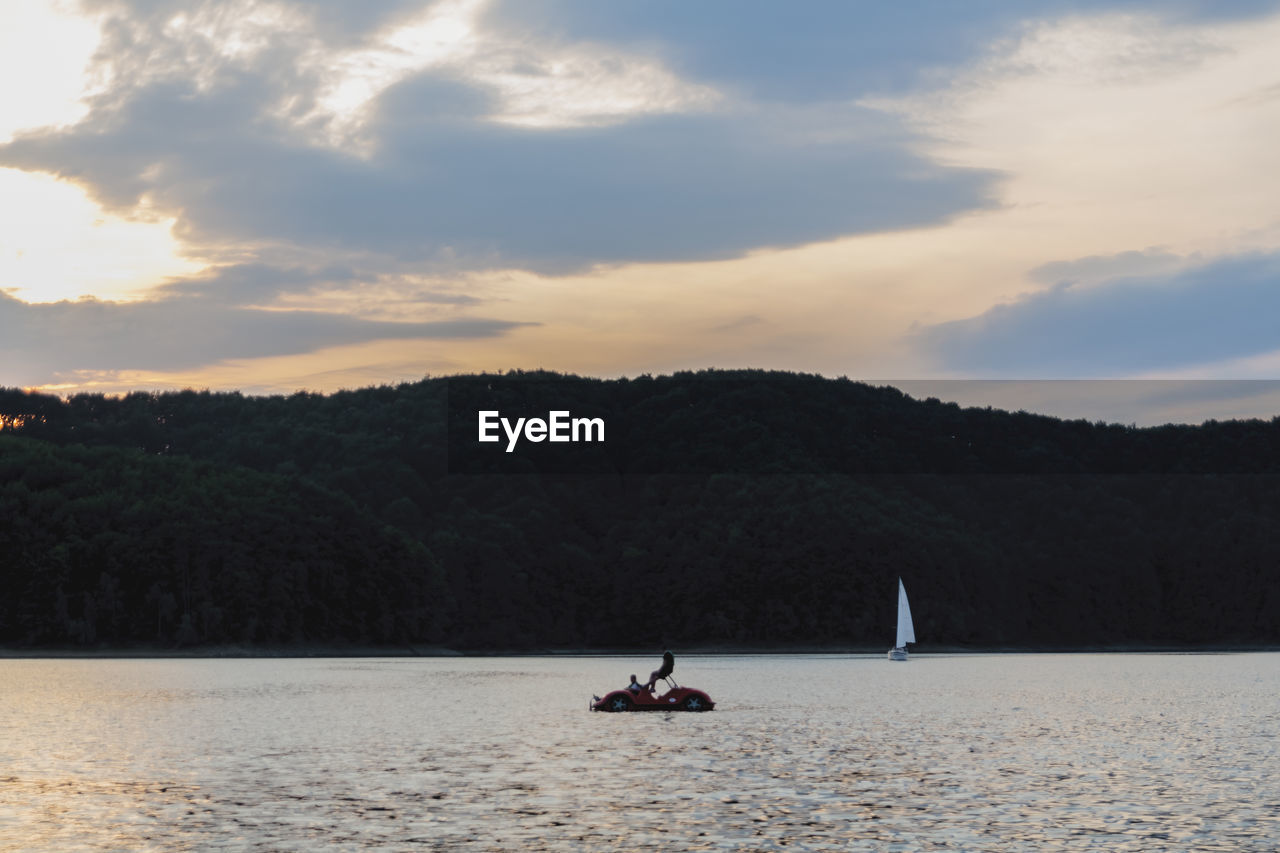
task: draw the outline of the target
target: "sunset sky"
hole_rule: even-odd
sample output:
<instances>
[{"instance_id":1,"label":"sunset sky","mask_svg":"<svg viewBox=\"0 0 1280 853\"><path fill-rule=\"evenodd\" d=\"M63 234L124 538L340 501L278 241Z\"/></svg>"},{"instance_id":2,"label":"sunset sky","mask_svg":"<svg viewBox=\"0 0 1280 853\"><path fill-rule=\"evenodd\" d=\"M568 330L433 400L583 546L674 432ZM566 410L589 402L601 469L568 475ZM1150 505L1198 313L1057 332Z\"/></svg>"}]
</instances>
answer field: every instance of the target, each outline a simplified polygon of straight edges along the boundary
<instances>
[{"instance_id":1,"label":"sunset sky","mask_svg":"<svg viewBox=\"0 0 1280 853\"><path fill-rule=\"evenodd\" d=\"M0 6L0 384L63 392L204 387L262 393L349 388L469 371L543 368L604 377L721 366L786 369L871 379L1273 379L1280 365L1280 2L844 2L517 0L218 2L25 0ZM1272 382L1221 384L1172 419L1280 413L1280 389Z\"/></svg>"}]
</instances>

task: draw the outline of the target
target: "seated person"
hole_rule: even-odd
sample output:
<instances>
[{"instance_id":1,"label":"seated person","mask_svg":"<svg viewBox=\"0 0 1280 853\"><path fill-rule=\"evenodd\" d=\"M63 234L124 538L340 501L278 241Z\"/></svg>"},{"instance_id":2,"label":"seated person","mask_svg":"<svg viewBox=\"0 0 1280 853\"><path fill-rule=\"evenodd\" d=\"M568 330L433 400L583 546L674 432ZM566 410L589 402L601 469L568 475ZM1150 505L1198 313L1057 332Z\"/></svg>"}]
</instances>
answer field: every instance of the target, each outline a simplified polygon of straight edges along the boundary
<instances>
[{"instance_id":1,"label":"seated person","mask_svg":"<svg viewBox=\"0 0 1280 853\"><path fill-rule=\"evenodd\" d=\"M630 683L627 688L631 692L634 694L638 694L642 690L647 690L646 686L640 684L637 679L635 674L630 674Z\"/></svg>"},{"instance_id":2,"label":"seated person","mask_svg":"<svg viewBox=\"0 0 1280 853\"><path fill-rule=\"evenodd\" d=\"M657 681L670 676L674 669L674 655L669 651L665 651L663 655L663 662L660 668L651 673L649 681L646 686L646 690L652 691Z\"/></svg>"}]
</instances>

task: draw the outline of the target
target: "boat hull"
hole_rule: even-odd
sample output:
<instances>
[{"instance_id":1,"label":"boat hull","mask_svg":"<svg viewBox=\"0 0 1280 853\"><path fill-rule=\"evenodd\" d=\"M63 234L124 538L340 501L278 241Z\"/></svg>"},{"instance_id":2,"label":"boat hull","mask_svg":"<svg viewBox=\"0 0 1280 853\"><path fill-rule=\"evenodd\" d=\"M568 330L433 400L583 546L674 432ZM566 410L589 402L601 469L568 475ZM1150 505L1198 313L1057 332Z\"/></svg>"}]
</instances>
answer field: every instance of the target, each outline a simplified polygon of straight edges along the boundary
<instances>
[{"instance_id":1,"label":"boat hull","mask_svg":"<svg viewBox=\"0 0 1280 853\"><path fill-rule=\"evenodd\" d=\"M705 692L694 688L682 687L674 687L660 697L643 690L633 691L626 689L612 691L603 698L594 697L589 706L591 710L612 712L625 711L687 711L700 712L714 710L715 704Z\"/></svg>"},{"instance_id":2,"label":"boat hull","mask_svg":"<svg viewBox=\"0 0 1280 853\"><path fill-rule=\"evenodd\" d=\"M904 648L894 648L887 653L888 660L893 661L908 661L908 651Z\"/></svg>"}]
</instances>

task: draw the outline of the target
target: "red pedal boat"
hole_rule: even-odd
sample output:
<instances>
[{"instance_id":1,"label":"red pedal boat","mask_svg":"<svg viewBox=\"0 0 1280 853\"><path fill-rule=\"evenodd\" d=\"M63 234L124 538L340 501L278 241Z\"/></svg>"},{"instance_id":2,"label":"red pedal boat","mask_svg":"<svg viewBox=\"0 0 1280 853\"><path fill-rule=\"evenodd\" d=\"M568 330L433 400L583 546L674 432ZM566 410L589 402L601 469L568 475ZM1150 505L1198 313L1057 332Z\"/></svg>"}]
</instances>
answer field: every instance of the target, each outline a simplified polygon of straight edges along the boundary
<instances>
[{"instance_id":1,"label":"red pedal boat","mask_svg":"<svg viewBox=\"0 0 1280 853\"><path fill-rule=\"evenodd\" d=\"M651 675L650 685L664 679L669 688L667 692L659 696L652 690L639 686L637 681L628 687L610 692L603 697L593 696L589 708L594 711L622 712L627 711L710 711L716 706L707 693L699 689L679 686L671 677L674 667L674 657L670 651L664 653L662 667Z\"/></svg>"},{"instance_id":2,"label":"red pedal boat","mask_svg":"<svg viewBox=\"0 0 1280 853\"><path fill-rule=\"evenodd\" d=\"M590 710L615 712L632 711L709 711L714 709L715 704L706 692L695 688L675 686L660 696L643 689L637 690L621 689L610 692L602 698L594 696L590 706Z\"/></svg>"}]
</instances>

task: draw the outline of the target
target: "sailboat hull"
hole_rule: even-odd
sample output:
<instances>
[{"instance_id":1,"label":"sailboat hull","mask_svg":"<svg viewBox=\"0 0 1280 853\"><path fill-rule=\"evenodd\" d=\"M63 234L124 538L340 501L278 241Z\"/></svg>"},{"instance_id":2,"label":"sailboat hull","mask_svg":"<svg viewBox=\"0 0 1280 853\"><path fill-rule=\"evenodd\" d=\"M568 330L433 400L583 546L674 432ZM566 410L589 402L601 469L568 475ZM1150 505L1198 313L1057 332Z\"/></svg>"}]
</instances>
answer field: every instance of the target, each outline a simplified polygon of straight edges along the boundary
<instances>
[{"instance_id":1,"label":"sailboat hull","mask_svg":"<svg viewBox=\"0 0 1280 853\"><path fill-rule=\"evenodd\" d=\"M908 651L904 648L894 648L887 653L888 660L893 661L908 661Z\"/></svg>"}]
</instances>

